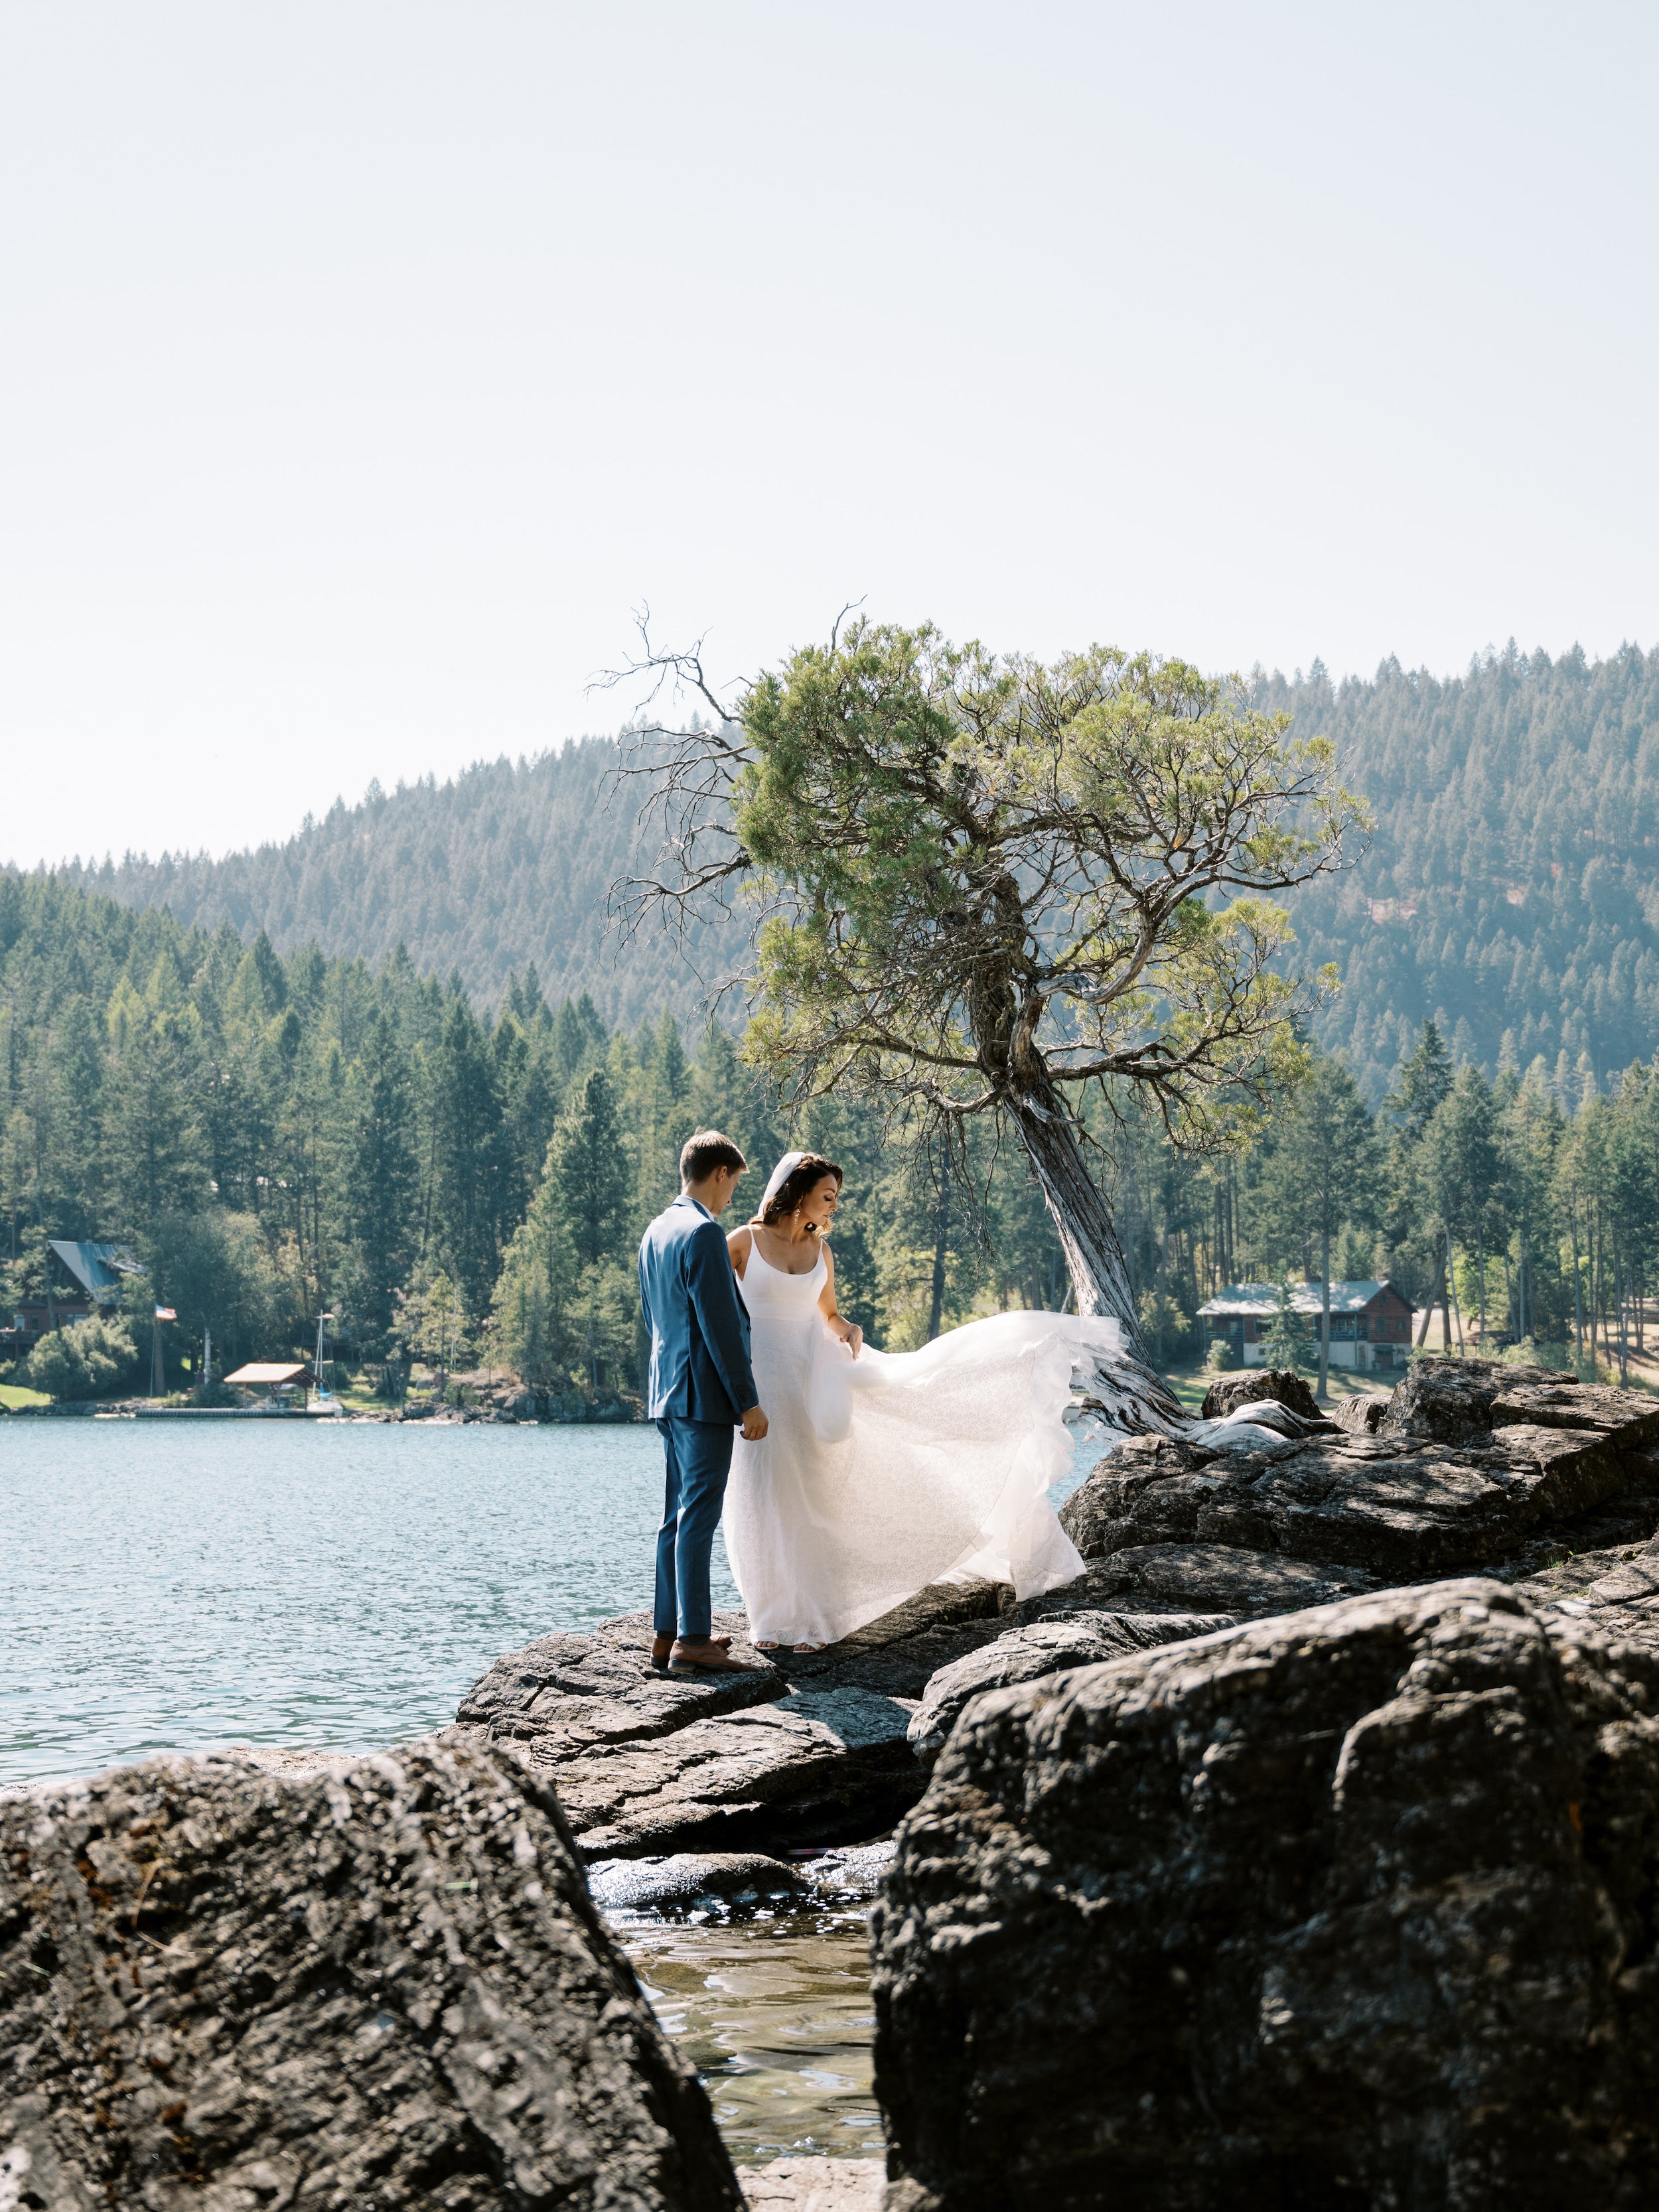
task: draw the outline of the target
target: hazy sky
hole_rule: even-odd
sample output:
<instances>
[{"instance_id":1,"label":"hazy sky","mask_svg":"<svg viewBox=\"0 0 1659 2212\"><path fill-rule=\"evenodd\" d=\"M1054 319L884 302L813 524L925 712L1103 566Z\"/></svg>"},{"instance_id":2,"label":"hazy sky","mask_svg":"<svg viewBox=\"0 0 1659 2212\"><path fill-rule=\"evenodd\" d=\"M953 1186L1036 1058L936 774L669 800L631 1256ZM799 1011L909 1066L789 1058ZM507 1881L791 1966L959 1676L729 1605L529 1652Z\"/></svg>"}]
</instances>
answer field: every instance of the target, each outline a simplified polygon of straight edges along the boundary
<instances>
[{"instance_id":1,"label":"hazy sky","mask_svg":"<svg viewBox=\"0 0 1659 2212\"><path fill-rule=\"evenodd\" d=\"M1650 7L944 4L531 6L521 0L0 0L0 858L257 842L343 794L616 726L619 706L584 686L629 646L631 609L648 600L665 641L708 631L710 663L738 676L824 632L842 603L1042 652L1097 639L1182 653L1211 667L1327 664L1368 674L1387 653L1445 672L1513 634L1525 647L1659 641L1659 136L1652 126L1659 14Z\"/></svg>"}]
</instances>

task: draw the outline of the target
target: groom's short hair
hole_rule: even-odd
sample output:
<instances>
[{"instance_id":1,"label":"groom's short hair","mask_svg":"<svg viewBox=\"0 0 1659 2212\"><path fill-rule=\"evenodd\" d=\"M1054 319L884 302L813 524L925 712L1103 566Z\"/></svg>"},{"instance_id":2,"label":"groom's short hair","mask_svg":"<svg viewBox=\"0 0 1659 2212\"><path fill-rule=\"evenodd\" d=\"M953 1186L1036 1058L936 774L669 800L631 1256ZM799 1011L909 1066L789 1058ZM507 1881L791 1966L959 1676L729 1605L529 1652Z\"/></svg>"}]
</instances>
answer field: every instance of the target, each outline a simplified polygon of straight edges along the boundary
<instances>
[{"instance_id":1,"label":"groom's short hair","mask_svg":"<svg viewBox=\"0 0 1659 2212\"><path fill-rule=\"evenodd\" d=\"M680 1175L683 1186L706 1181L711 1176L720 1170L741 1171L748 1166L744 1155L732 1141L718 1131L706 1130L696 1133L684 1143L680 1157Z\"/></svg>"}]
</instances>

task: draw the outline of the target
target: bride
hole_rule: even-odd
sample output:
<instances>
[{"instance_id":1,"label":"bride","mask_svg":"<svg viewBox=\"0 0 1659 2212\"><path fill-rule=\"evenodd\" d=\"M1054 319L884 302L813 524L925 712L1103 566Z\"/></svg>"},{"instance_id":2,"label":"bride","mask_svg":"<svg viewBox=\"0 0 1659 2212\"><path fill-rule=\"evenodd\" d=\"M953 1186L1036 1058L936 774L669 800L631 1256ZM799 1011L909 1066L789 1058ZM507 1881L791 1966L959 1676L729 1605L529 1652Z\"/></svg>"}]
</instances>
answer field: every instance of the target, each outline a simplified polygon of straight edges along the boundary
<instances>
[{"instance_id":1,"label":"bride","mask_svg":"<svg viewBox=\"0 0 1659 2212\"><path fill-rule=\"evenodd\" d=\"M756 1217L726 1240L752 1324L752 1364L769 1431L760 1442L737 1441L724 1513L729 1559L758 1648L808 1650L841 1639L935 1582L981 1576L1012 1583L1022 1600L1075 1578L1084 1569L1048 1499L1048 1486L1070 1466L1073 1440L1063 1422L1074 1362L1090 1348L1116 1348L1116 1323L1020 1310L952 1329L915 1352L889 1355L863 1344L861 1331L837 1311L833 1259L826 1239L845 1180L841 1167L817 1153L791 1152L777 1164Z\"/></svg>"}]
</instances>

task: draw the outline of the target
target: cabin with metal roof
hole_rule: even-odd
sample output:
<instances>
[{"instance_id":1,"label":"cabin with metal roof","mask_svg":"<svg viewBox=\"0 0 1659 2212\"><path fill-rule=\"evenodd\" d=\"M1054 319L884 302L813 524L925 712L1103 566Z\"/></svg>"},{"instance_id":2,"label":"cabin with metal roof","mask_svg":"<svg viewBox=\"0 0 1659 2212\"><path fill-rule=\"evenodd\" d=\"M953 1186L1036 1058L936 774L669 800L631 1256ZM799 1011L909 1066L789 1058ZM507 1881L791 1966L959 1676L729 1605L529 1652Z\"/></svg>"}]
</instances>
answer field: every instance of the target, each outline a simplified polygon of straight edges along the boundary
<instances>
[{"instance_id":1,"label":"cabin with metal roof","mask_svg":"<svg viewBox=\"0 0 1659 2212\"><path fill-rule=\"evenodd\" d=\"M54 1329L73 1325L118 1303L123 1276L143 1276L147 1271L126 1248L108 1243L52 1239L48 1241L46 1272L40 1289L20 1299L11 1311L0 1314L0 1361L26 1357L42 1336Z\"/></svg>"},{"instance_id":2,"label":"cabin with metal roof","mask_svg":"<svg viewBox=\"0 0 1659 2212\"><path fill-rule=\"evenodd\" d=\"M1330 1364L1367 1371L1386 1371L1406 1366L1413 1312L1410 1302L1390 1281L1333 1281L1330 1285ZM1210 1337L1226 1340L1240 1366L1267 1365L1265 1342L1279 1305L1279 1285L1251 1282L1226 1286L1199 1310ZM1324 1285L1303 1280L1288 1285L1292 1311L1310 1324L1310 1347L1316 1346Z\"/></svg>"}]
</instances>

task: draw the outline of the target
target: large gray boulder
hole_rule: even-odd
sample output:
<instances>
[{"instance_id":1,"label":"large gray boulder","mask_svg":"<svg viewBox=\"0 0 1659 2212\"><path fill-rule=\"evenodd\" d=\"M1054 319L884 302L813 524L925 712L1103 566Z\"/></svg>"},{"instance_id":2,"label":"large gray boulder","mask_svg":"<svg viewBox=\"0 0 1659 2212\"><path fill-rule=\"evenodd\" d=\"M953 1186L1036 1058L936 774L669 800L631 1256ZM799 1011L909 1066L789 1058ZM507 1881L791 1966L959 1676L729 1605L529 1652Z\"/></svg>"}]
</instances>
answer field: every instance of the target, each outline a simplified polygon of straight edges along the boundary
<instances>
[{"instance_id":1,"label":"large gray boulder","mask_svg":"<svg viewBox=\"0 0 1659 2212\"><path fill-rule=\"evenodd\" d=\"M927 1685L924 1698L909 1721L908 1735L911 1748L924 1766L933 1765L962 1711L981 1692L1034 1680L1063 1670L1215 1632L1237 1625L1230 1615L1167 1613L1143 1614L1078 1610L1007 1631L994 1642L939 1670Z\"/></svg>"},{"instance_id":2,"label":"large gray boulder","mask_svg":"<svg viewBox=\"0 0 1659 2212\"><path fill-rule=\"evenodd\" d=\"M1115 1448L1065 1504L1060 1519L1086 1559L1146 1545L1217 1545L1287 1555L1391 1582L1424 1579L1462 1568L1497 1566L1530 1541L1628 1497L1642 1498L1631 1526L1652 1533L1646 1500L1659 1485L1649 1446L1659 1430L1659 1405L1650 1399L1486 1362L1422 1362L1397 1389L1381 1428L1299 1439L1261 1439L1249 1449L1228 1450L1160 1437L1131 1439Z\"/></svg>"},{"instance_id":3,"label":"large gray boulder","mask_svg":"<svg viewBox=\"0 0 1659 2212\"><path fill-rule=\"evenodd\" d=\"M471 2212L565 2206L580 2212L738 2212L743 2200L702 2088L657 2028L631 1972L590 1901L555 1799L504 1753L426 1744L294 1783L234 1758L153 1761L0 1808L0 2205L76 2212L127 2204L166 2212L264 2212L281 2205Z\"/></svg>"},{"instance_id":4,"label":"large gray boulder","mask_svg":"<svg viewBox=\"0 0 1659 2212\"><path fill-rule=\"evenodd\" d=\"M1337 1429L1357 1435L1374 1435L1385 1424L1390 1409L1391 1398L1388 1394L1367 1393L1345 1398L1332 1409L1331 1419Z\"/></svg>"},{"instance_id":5,"label":"large gray boulder","mask_svg":"<svg viewBox=\"0 0 1659 2212\"><path fill-rule=\"evenodd\" d=\"M1580 1382L1571 1374L1483 1360L1444 1358L1415 1363L1392 1395L1386 1426L1400 1433L1455 1445L1479 1445L1493 1432L1516 1424L1565 1428L1597 1433L1620 1451L1632 1451L1659 1440L1659 1402L1644 1394Z\"/></svg>"},{"instance_id":6,"label":"large gray boulder","mask_svg":"<svg viewBox=\"0 0 1659 2212\"><path fill-rule=\"evenodd\" d=\"M1208 1386L1200 1409L1204 1419L1224 1419L1241 1407L1257 1400L1272 1399L1310 1419L1318 1419L1324 1414L1307 1382L1292 1370L1250 1368L1219 1377Z\"/></svg>"},{"instance_id":7,"label":"large gray boulder","mask_svg":"<svg viewBox=\"0 0 1659 2212\"><path fill-rule=\"evenodd\" d=\"M906 1742L911 1705L865 1690L803 1691L777 1701L692 1724L665 1740L625 1743L557 1769L558 1792L583 1861L690 1853L779 1850L793 1845L857 1840L889 1826L920 1795L921 1780Z\"/></svg>"},{"instance_id":8,"label":"large gray boulder","mask_svg":"<svg viewBox=\"0 0 1659 2212\"><path fill-rule=\"evenodd\" d=\"M878 2089L890 2121L892 2212L1043 2212L1110 2205L1194 2212L1250 2204L1519 2210L1586 2203L1630 2212L1659 2200L1659 1662L1540 1613L1503 1584L1478 1579L1375 1595L980 1697L961 1717L921 1802L906 1819L873 1929Z\"/></svg>"}]
</instances>

